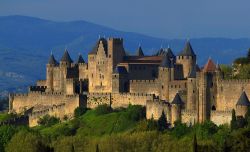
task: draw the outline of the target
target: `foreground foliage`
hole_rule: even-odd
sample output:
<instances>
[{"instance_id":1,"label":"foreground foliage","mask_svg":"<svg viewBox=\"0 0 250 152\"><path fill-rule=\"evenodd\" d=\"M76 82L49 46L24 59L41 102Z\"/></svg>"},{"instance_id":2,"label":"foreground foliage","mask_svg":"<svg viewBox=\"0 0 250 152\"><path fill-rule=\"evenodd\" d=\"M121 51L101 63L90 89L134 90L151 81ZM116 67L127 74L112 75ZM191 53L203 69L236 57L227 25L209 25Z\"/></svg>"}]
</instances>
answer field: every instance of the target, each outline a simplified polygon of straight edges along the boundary
<instances>
[{"instance_id":1,"label":"foreground foliage","mask_svg":"<svg viewBox=\"0 0 250 152\"><path fill-rule=\"evenodd\" d=\"M98 109L92 110L87 110L87 112L78 116L72 120L55 124L50 126L42 125L32 128L23 127L3 126L0 127L0 151L5 151L10 152L21 151L41 152L39 151L58 152L84 152L99 151L104 152L121 151L127 152L134 151L143 152L147 151L160 152L176 151L180 152L205 151L247 151L250 147L250 128L247 124L242 128L237 126L232 130L228 125L217 126L209 121L189 127L179 121L175 122L175 127L171 129L166 128L166 121L162 118L157 122L152 119L148 120L145 119L145 108L138 106L130 106L125 109L109 109L110 107L103 106L100 108L103 113L102 115Z\"/></svg>"}]
</instances>

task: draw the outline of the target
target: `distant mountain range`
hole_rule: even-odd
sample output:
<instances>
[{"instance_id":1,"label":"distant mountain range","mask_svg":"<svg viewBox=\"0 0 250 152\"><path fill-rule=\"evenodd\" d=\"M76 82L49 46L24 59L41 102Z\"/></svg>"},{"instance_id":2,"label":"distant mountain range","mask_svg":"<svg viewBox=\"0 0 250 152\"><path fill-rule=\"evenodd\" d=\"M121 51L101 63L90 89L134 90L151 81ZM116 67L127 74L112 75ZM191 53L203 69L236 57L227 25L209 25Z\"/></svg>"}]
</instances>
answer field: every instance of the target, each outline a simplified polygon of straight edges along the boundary
<instances>
[{"instance_id":1,"label":"distant mountain range","mask_svg":"<svg viewBox=\"0 0 250 152\"><path fill-rule=\"evenodd\" d=\"M178 53L184 46L186 40L182 39L167 39L151 37L141 34L121 31L84 21L56 22L32 17L20 16L2 16L0 19L0 94L5 95L9 91L24 90L27 86L35 83L35 80L45 78L45 65L52 50L59 61L66 47L74 60L80 52L86 59L88 53L94 45L99 36L106 37L123 37L125 48L129 54L133 54L137 48L139 44L141 44L145 54L149 55L153 54L162 47L166 47L169 45L175 53ZM234 58L245 55L250 45L250 39L248 38L237 39L221 38L200 38L196 39L190 39L193 48L198 57L198 64L204 64L209 56L213 58L215 62L230 64Z\"/></svg>"}]
</instances>

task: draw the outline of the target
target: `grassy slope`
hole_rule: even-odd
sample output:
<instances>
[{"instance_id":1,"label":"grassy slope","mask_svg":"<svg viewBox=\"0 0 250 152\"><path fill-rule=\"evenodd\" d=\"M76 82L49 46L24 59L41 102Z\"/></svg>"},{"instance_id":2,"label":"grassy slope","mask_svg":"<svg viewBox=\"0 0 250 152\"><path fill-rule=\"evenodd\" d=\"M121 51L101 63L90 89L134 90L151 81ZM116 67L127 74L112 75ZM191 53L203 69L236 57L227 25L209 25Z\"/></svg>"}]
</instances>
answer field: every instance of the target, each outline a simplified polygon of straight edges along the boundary
<instances>
[{"instance_id":1,"label":"grassy slope","mask_svg":"<svg viewBox=\"0 0 250 152\"><path fill-rule=\"evenodd\" d=\"M131 130L137 126L138 122L138 121L131 120L128 116L128 112L125 110L110 113L101 115L97 115L95 111L96 110L89 110L82 116L77 120L73 120L57 124L50 127L39 127L33 128L40 131L42 135L53 137L51 138L57 137L61 135L70 135L75 134L87 136L96 136L109 135L113 133L123 132L126 131ZM77 130L75 129L78 128Z\"/></svg>"}]
</instances>

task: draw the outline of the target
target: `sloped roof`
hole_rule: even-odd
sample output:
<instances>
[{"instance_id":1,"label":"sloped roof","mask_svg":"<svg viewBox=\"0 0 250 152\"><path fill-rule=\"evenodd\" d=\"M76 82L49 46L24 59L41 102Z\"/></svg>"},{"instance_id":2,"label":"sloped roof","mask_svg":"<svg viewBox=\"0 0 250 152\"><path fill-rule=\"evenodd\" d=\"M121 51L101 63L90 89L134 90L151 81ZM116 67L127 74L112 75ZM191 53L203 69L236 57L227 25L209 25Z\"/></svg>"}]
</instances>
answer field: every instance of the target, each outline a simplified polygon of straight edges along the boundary
<instances>
[{"instance_id":1,"label":"sloped roof","mask_svg":"<svg viewBox=\"0 0 250 152\"><path fill-rule=\"evenodd\" d=\"M188 76L188 78L196 78L196 69L194 68L192 68Z\"/></svg>"},{"instance_id":2,"label":"sloped roof","mask_svg":"<svg viewBox=\"0 0 250 152\"><path fill-rule=\"evenodd\" d=\"M250 106L250 103L248 98L245 92L246 91L243 91L236 105L246 106Z\"/></svg>"},{"instance_id":3,"label":"sloped roof","mask_svg":"<svg viewBox=\"0 0 250 152\"><path fill-rule=\"evenodd\" d=\"M102 42L104 49L104 50L106 53L107 55L108 44L106 39L104 38L100 38L96 43L92 50L88 53L91 54L96 54L98 50L100 43Z\"/></svg>"},{"instance_id":4,"label":"sloped roof","mask_svg":"<svg viewBox=\"0 0 250 152\"><path fill-rule=\"evenodd\" d=\"M184 104L184 103L181 98L179 94L180 93L176 93L176 94L171 104L175 104L180 105Z\"/></svg>"},{"instance_id":5,"label":"sloped roof","mask_svg":"<svg viewBox=\"0 0 250 152\"><path fill-rule=\"evenodd\" d=\"M67 50L66 49L61 59L62 62L72 63L73 61L70 56Z\"/></svg>"},{"instance_id":6,"label":"sloped roof","mask_svg":"<svg viewBox=\"0 0 250 152\"><path fill-rule=\"evenodd\" d=\"M209 58L206 64L203 69L204 72L214 72L216 70L216 66L212 60L213 59Z\"/></svg>"},{"instance_id":7,"label":"sloped roof","mask_svg":"<svg viewBox=\"0 0 250 152\"><path fill-rule=\"evenodd\" d=\"M144 56L143 50L142 49L140 45L136 52L136 55L139 56Z\"/></svg>"},{"instance_id":8,"label":"sloped roof","mask_svg":"<svg viewBox=\"0 0 250 152\"><path fill-rule=\"evenodd\" d=\"M221 71L221 68L219 64L216 64L216 69L217 71Z\"/></svg>"},{"instance_id":9,"label":"sloped roof","mask_svg":"<svg viewBox=\"0 0 250 152\"><path fill-rule=\"evenodd\" d=\"M200 72L201 69L200 68L198 64L196 64L196 71Z\"/></svg>"},{"instance_id":10,"label":"sloped roof","mask_svg":"<svg viewBox=\"0 0 250 152\"><path fill-rule=\"evenodd\" d=\"M48 64L55 65L59 64L58 63L54 57L54 56L55 55L51 54L49 59Z\"/></svg>"},{"instance_id":11,"label":"sloped roof","mask_svg":"<svg viewBox=\"0 0 250 152\"><path fill-rule=\"evenodd\" d=\"M184 48L179 54L178 56L196 56L191 45L189 41L188 40Z\"/></svg>"},{"instance_id":12,"label":"sloped roof","mask_svg":"<svg viewBox=\"0 0 250 152\"><path fill-rule=\"evenodd\" d=\"M125 67L121 66L117 66L115 69L115 73L122 74L127 74L127 71Z\"/></svg>"},{"instance_id":13,"label":"sloped roof","mask_svg":"<svg viewBox=\"0 0 250 152\"><path fill-rule=\"evenodd\" d=\"M79 59L75 62L79 64L80 63L85 63L85 62L81 54L79 54L78 58Z\"/></svg>"}]
</instances>

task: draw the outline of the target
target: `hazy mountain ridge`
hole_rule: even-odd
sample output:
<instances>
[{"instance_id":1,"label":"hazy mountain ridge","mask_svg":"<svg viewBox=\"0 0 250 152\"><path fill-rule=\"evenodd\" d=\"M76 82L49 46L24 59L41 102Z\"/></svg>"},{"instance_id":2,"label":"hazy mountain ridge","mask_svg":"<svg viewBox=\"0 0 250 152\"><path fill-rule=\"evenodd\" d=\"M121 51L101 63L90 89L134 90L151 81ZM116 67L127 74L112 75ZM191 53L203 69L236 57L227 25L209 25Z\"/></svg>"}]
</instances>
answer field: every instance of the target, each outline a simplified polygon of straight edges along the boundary
<instances>
[{"instance_id":1,"label":"hazy mountain ridge","mask_svg":"<svg viewBox=\"0 0 250 152\"><path fill-rule=\"evenodd\" d=\"M156 38L140 34L128 32L124 32L84 21L56 22L37 18L22 16L2 16L0 19L0 72L2 73L0 76L0 92L7 90L13 90L13 88L21 87L29 85L35 82L36 79L45 79L45 65L52 50L56 58L59 61L65 48L68 49L73 59L76 59L78 53L82 53L86 60L87 54L91 49L100 35L107 37L123 37L125 48L130 54L134 53L140 42L146 55L154 54L162 46L166 48L169 44L175 53L179 52L184 46L186 40L180 39L166 39ZM220 63L231 63L234 58L240 56L245 55L250 45L250 39L246 38L240 39L214 38L201 38L190 40L194 49L197 54L199 63L204 64L209 56ZM18 76L22 76L22 80L12 76L7 76L11 73L14 73Z\"/></svg>"}]
</instances>

